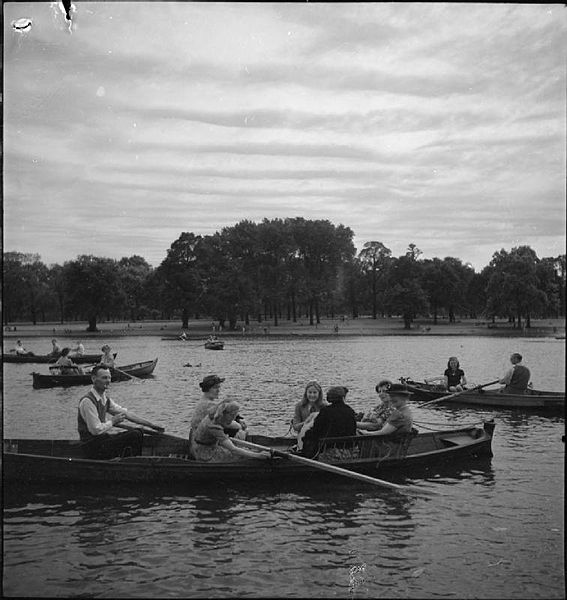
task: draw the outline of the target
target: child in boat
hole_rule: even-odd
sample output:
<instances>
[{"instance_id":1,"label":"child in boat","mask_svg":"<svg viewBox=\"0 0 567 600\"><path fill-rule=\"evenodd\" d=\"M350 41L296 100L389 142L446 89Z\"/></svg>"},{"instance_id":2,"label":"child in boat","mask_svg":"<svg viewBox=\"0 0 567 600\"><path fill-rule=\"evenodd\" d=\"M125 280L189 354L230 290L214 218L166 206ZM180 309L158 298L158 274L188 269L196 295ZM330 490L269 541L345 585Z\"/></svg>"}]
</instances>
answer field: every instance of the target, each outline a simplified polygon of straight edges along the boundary
<instances>
[{"instance_id":1,"label":"child in boat","mask_svg":"<svg viewBox=\"0 0 567 600\"><path fill-rule=\"evenodd\" d=\"M197 426L191 437L190 448L192 457L196 460L207 462L231 462L243 458L270 459L270 452L253 452L237 447L225 432L224 428L230 425L237 415L240 407L235 401L222 401L216 406L209 410L208 414Z\"/></svg>"},{"instance_id":2,"label":"child in boat","mask_svg":"<svg viewBox=\"0 0 567 600\"><path fill-rule=\"evenodd\" d=\"M392 385L392 382L388 380L382 380L376 385L375 389L379 396L380 402L377 406L367 411L357 423L357 430L375 431L380 430L384 425L394 410L388 391Z\"/></svg>"}]
</instances>

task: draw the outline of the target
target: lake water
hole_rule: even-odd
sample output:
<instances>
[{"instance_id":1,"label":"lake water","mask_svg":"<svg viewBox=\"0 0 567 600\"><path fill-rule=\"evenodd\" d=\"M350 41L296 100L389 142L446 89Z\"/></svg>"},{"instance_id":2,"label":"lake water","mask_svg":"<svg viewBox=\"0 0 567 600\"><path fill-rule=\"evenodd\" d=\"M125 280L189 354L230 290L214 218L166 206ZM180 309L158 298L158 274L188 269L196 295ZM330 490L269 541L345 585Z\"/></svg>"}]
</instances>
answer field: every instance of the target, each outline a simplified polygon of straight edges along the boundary
<instances>
[{"instance_id":1,"label":"lake water","mask_svg":"<svg viewBox=\"0 0 567 600\"><path fill-rule=\"evenodd\" d=\"M408 477L392 475L390 480L442 491L444 496L425 498L406 495L344 479L279 485L219 484L196 489L148 488L131 486L6 489L4 500L4 594L10 596L159 597L564 598L564 416L506 410L435 405L420 409L414 407L414 417L420 429L472 423L493 417L496 425L492 459ZM347 385L347 403L359 411L376 403L374 387L380 378L410 377L416 380L442 374L449 356L457 354L470 382L481 384L496 379L508 369L510 352L521 352L535 388L564 391L565 345L559 340L421 336L396 336L324 339L270 340L228 339L224 351L207 351L195 342L162 341L155 337L120 338L109 341L118 355L118 365L159 357L153 379L112 384L111 397L134 412L166 427L167 432L186 436L194 403L200 398L198 383L205 374L217 373L226 378L220 396L236 398L252 432L285 435L294 407L307 381L315 378L324 386ZM83 388L32 390L31 371L48 372L47 365L5 364L4 369L4 437L76 438L76 408ZM25 345L39 354L51 348L48 337L23 340ZM87 353L96 351L104 342L85 344Z\"/></svg>"}]
</instances>

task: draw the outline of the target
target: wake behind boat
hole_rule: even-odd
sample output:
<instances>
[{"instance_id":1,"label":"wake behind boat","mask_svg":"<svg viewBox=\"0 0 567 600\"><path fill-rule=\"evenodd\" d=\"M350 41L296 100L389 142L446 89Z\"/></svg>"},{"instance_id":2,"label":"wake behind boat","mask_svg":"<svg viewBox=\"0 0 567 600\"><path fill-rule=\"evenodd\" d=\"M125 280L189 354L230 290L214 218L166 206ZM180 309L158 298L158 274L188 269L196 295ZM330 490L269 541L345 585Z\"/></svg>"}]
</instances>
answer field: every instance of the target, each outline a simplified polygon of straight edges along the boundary
<instances>
[{"instance_id":1,"label":"wake behind boat","mask_svg":"<svg viewBox=\"0 0 567 600\"><path fill-rule=\"evenodd\" d=\"M177 436L144 432L142 456L128 456L106 460L83 459L82 442L73 440L56 440L10 439L4 440L3 470L5 479L31 483L39 481L94 482L98 481L188 483L250 480L261 482L271 481L279 484L286 475L298 481L319 476L334 481L337 475L278 456L265 460L245 459L229 462L199 462L189 457L189 440ZM413 467L426 467L428 474L437 467L461 461L470 461L492 456L493 421L489 421L480 426L471 426L442 431L433 431L396 437L363 435L323 439L320 444L317 461L375 477L381 473L393 469L397 475ZM288 453L296 442L296 438L249 435L247 439L253 443Z\"/></svg>"},{"instance_id":2,"label":"wake behind boat","mask_svg":"<svg viewBox=\"0 0 567 600\"><path fill-rule=\"evenodd\" d=\"M78 374L73 373L43 374L34 372L32 375L34 388L64 387L82 385L88 385L92 383L91 377L90 373ZM112 382L124 381L133 378L141 378L150 376L153 372L158 362L158 357L153 360L135 363L110 369Z\"/></svg>"}]
</instances>

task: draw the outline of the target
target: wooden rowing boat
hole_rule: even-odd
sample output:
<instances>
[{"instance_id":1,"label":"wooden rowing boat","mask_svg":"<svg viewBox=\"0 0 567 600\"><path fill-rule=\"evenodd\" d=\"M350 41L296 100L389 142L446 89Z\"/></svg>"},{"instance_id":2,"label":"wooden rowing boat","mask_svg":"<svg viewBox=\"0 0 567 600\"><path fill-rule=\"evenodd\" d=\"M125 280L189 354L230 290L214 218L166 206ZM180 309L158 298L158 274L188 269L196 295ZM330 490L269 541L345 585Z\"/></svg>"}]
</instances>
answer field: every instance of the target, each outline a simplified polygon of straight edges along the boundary
<instances>
[{"instance_id":1,"label":"wooden rowing boat","mask_svg":"<svg viewBox=\"0 0 567 600\"><path fill-rule=\"evenodd\" d=\"M31 356L25 355L20 355L13 353L3 353L2 358L3 362L10 363L55 363L58 357L50 355L35 355ZM99 361L103 355L100 353L95 354L85 354L81 356L70 356L74 363L79 364L95 363ZM115 358L118 353L114 353Z\"/></svg>"},{"instance_id":2,"label":"wooden rowing boat","mask_svg":"<svg viewBox=\"0 0 567 600\"><path fill-rule=\"evenodd\" d=\"M33 372L33 388L67 387L71 386L86 385L90 385L92 381L90 373L80 374L67 373L63 374L44 374ZM140 378L146 377L152 374L159 359L155 358L154 360L140 362L111 369L111 382L130 380L129 376Z\"/></svg>"},{"instance_id":3,"label":"wooden rowing boat","mask_svg":"<svg viewBox=\"0 0 567 600\"><path fill-rule=\"evenodd\" d=\"M235 462L208 463L195 461L189 457L188 439L165 434L145 434L142 456L131 456L106 460L83 459L80 441L58 440L4 439L3 470L5 480L17 480L30 483L41 481L90 482L209 482L249 480L278 482L286 475L298 480L319 476L332 479L338 476L279 456L268 460L242 459ZM342 438L329 438L322 440L317 460L356 472L374 476L392 469L398 475L414 467L425 467L430 475L432 469L463 460L475 460L492 456L493 421L488 421L482 426L472 426L443 431L410 434L394 439L384 436L361 435ZM295 438L248 435L249 441L286 452L297 442Z\"/></svg>"},{"instance_id":4,"label":"wooden rowing boat","mask_svg":"<svg viewBox=\"0 0 567 600\"><path fill-rule=\"evenodd\" d=\"M224 347L224 342L220 341L207 341L205 344L205 349L214 350L222 350Z\"/></svg>"},{"instance_id":5,"label":"wooden rowing boat","mask_svg":"<svg viewBox=\"0 0 567 600\"><path fill-rule=\"evenodd\" d=\"M565 394L561 392L552 392L529 389L523 394L504 393L499 389L493 390L483 389L462 393L455 397L448 398L445 402L442 398L452 394L441 386L416 382L409 379L401 378L407 389L414 394L411 399L421 402L426 402L437 399L439 403L447 403L475 405L486 407L500 407L516 409L542 409L565 410Z\"/></svg>"}]
</instances>

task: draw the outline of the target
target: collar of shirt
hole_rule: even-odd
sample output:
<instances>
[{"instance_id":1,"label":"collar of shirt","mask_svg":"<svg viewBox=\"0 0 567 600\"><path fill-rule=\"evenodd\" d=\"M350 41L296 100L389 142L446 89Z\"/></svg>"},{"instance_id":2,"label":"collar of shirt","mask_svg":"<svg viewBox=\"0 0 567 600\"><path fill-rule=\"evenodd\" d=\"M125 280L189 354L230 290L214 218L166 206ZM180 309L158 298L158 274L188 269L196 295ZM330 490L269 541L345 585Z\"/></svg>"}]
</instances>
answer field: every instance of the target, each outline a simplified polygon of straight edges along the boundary
<instances>
[{"instance_id":1,"label":"collar of shirt","mask_svg":"<svg viewBox=\"0 0 567 600\"><path fill-rule=\"evenodd\" d=\"M91 391L97 400L97 401L102 403L105 404L107 400L107 397L105 391L103 391L102 395L99 394L93 386L90 391Z\"/></svg>"}]
</instances>

